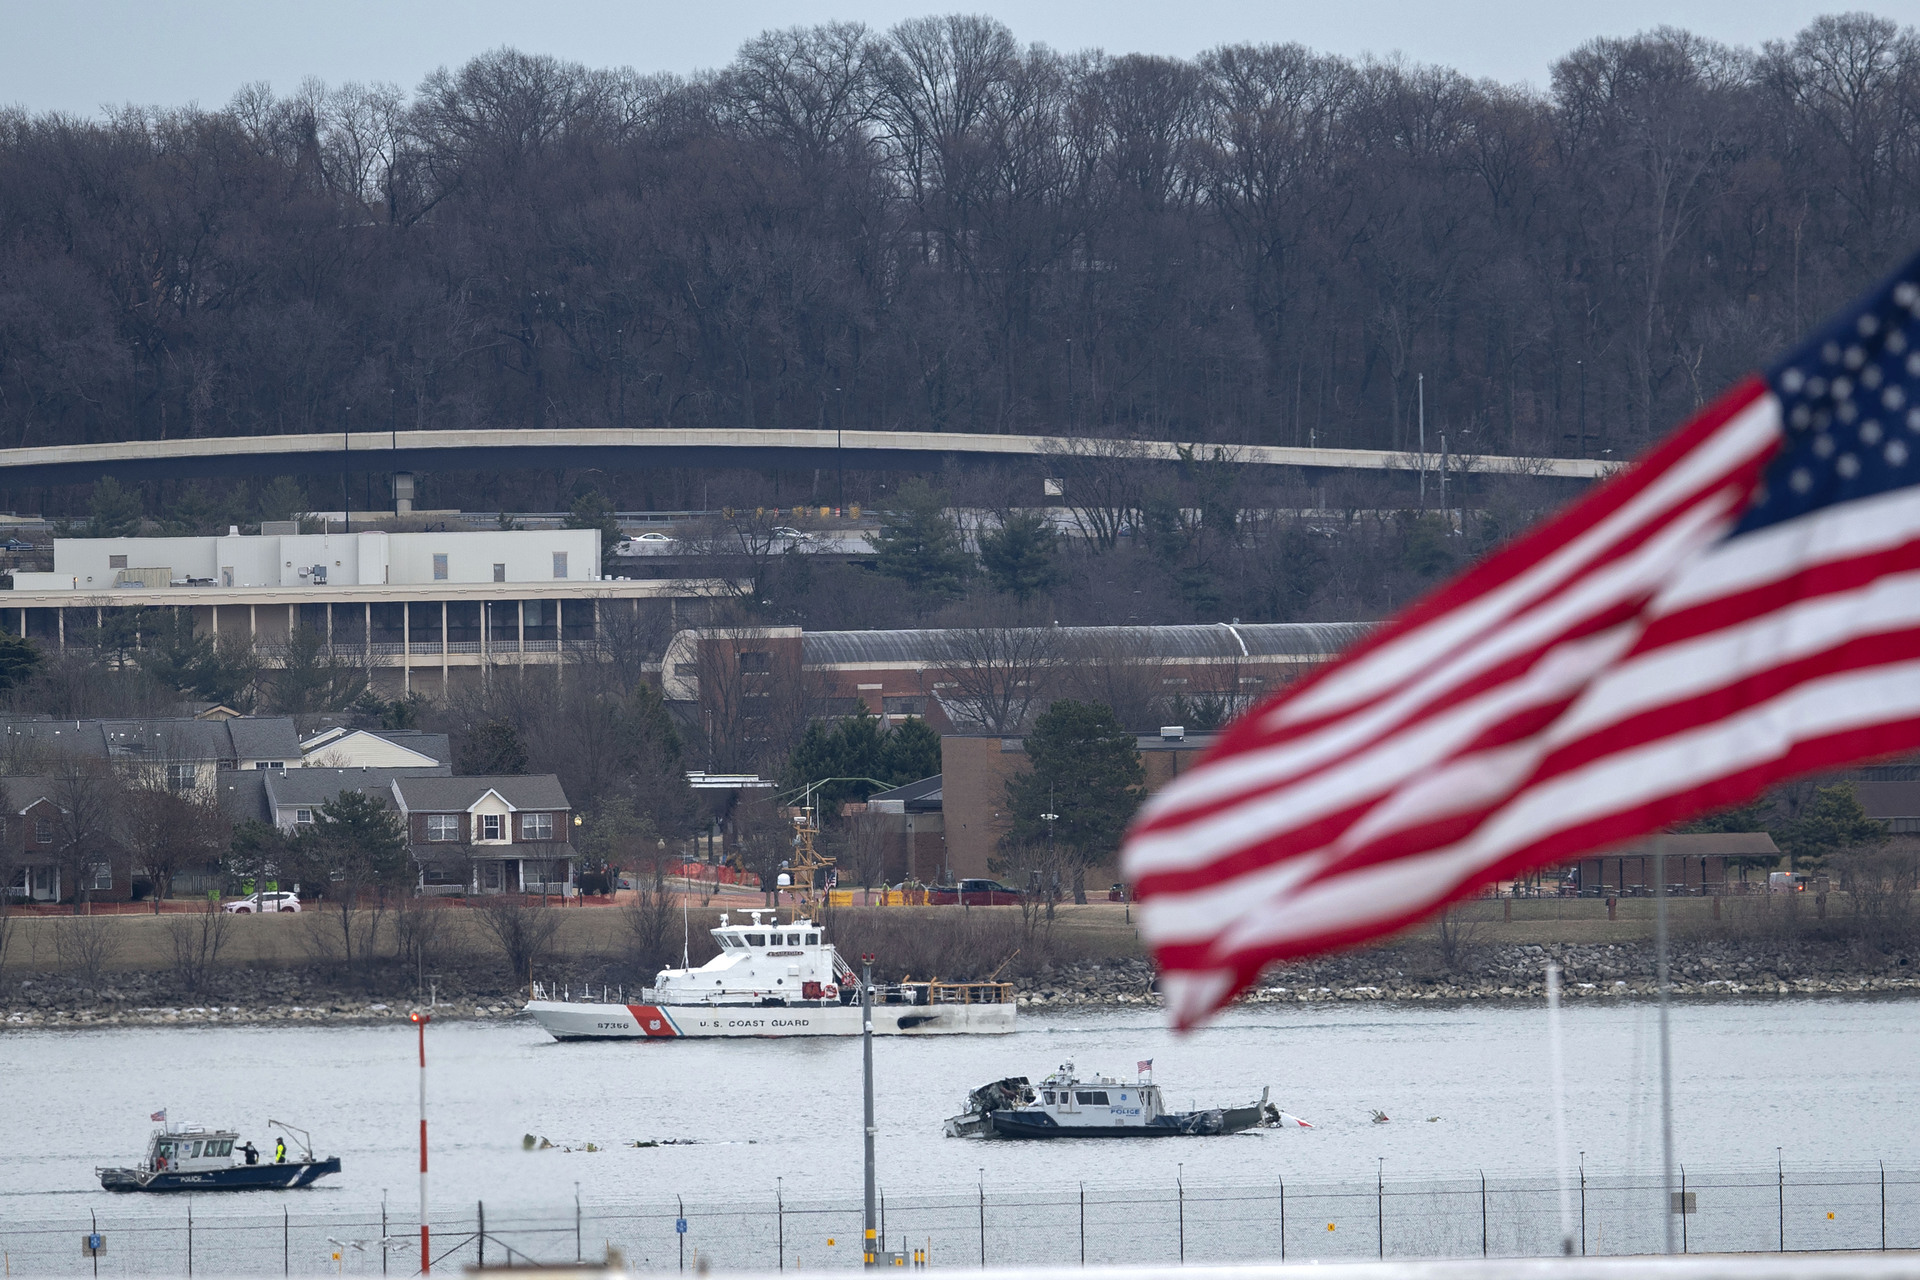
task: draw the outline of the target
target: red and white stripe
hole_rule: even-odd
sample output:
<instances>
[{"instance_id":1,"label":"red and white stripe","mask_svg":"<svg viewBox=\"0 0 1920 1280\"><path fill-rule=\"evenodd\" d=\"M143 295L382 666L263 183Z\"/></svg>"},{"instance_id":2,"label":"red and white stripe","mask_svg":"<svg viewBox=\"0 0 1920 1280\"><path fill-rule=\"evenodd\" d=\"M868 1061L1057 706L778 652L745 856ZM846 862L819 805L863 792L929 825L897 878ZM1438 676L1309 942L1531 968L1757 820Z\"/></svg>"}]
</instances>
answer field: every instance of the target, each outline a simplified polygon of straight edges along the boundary
<instances>
[{"instance_id":1,"label":"red and white stripe","mask_svg":"<svg viewBox=\"0 0 1920 1280\"><path fill-rule=\"evenodd\" d=\"M1747 799L1780 777L1911 745L1919 728L1920 491L1893 490L1723 542L1780 440L1780 404L1757 378L1741 386L1644 458L1561 514L1439 591L1347 656L1254 710L1226 733L1209 758L1145 805L1123 854L1176 1021L1191 1025L1253 980L1267 962L1388 934L1490 881L1652 831L1682 816Z\"/></svg>"}]
</instances>

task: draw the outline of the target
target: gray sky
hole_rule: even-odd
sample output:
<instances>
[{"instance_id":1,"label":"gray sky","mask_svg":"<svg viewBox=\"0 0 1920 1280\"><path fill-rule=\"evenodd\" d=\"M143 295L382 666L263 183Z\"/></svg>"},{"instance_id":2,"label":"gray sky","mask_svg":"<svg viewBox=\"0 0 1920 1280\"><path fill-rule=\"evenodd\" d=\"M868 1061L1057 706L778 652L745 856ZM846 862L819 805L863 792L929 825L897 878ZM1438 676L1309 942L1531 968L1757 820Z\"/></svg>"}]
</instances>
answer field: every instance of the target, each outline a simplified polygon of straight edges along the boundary
<instances>
[{"instance_id":1,"label":"gray sky","mask_svg":"<svg viewBox=\"0 0 1920 1280\"><path fill-rule=\"evenodd\" d=\"M1551 61L1593 35L1623 35L1667 23L1747 46L1791 35L1816 14L1856 7L1839 0L1615 0L1601 6L1558 0L1487 0L1451 4L1422 0L956 0L948 5L921 0L685 0L671 4L648 0L221 0L0 0L0 103L91 114L112 103L222 106L242 84L263 79L284 92L309 75L328 81L387 80L411 89L428 71L502 44L599 66L683 72L725 64L741 41L767 28L847 18L883 28L906 16L955 10L990 13L1007 23L1021 40L1071 48L1188 55L1225 42L1300 42L1316 49L1353 56L1399 52L1416 61L1442 63L1474 75L1545 85ZM1920 21L1920 0L1882 0L1865 6L1905 24Z\"/></svg>"}]
</instances>

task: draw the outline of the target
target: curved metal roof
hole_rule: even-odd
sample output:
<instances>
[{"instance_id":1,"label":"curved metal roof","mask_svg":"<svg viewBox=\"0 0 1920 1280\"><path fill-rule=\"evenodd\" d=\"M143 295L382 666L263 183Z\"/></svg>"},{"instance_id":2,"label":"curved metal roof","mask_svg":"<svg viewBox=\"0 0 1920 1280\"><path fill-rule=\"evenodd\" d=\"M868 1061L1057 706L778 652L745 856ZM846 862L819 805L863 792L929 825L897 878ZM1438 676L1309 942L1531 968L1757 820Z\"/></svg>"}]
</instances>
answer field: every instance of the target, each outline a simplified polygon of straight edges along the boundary
<instances>
[{"instance_id":1,"label":"curved metal roof","mask_svg":"<svg viewBox=\"0 0 1920 1280\"><path fill-rule=\"evenodd\" d=\"M1245 623L1237 624L1045 628L1066 649L1146 659L1328 658L1367 634L1373 623ZM809 665L941 663L950 660L954 638L965 632L942 629L882 631L826 631L803 633L803 663Z\"/></svg>"}]
</instances>

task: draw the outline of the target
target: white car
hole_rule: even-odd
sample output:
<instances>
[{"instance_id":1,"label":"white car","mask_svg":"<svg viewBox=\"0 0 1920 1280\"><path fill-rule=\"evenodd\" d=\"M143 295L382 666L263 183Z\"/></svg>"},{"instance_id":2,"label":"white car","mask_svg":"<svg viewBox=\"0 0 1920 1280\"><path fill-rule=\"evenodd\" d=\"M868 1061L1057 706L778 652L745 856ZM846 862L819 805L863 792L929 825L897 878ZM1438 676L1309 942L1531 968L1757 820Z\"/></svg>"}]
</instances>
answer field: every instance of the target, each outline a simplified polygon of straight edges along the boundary
<instances>
[{"instance_id":1,"label":"white car","mask_svg":"<svg viewBox=\"0 0 1920 1280\"><path fill-rule=\"evenodd\" d=\"M796 541L806 541L810 539L810 535L794 528L782 526L771 529L771 536L777 539L784 539Z\"/></svg>"},{"instance_id":2,"label":"white car","mask_svg":"<svg viewBox=\"0 0 1920 1280\"><path fill-rule=\"evenodd\" d=\"M240 914L285 912L298 913L302 908L298 895L292 892L257 892L246 897L223 904L225 912Z\"/></svg>"},{"instance_id":3,"label":"white car","mask_svg":"<svg viewBox=\"0 0 1920 1280\"><path fill-rule=\"evenodd\" d=\"M630 556L656 553L665 550L678 540L670 535L656 531L648 531L623 540L616 544L613 554L617 556Z\"/></svg>"}]
</instances>

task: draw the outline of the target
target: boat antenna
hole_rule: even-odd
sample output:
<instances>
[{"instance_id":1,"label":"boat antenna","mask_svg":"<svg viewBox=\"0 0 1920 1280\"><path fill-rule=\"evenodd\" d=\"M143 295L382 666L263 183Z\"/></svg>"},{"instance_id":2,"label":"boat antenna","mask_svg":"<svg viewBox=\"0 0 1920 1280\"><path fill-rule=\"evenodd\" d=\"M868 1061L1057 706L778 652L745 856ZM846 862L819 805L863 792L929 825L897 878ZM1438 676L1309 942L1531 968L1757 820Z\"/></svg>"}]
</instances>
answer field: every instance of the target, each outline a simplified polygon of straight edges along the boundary
<instances>
[{"instance_id":1,"label":"boat antenna","mask_svg":"<svg viewBox=\"0 0 1920 1280\"><path fill-rule=\"evenodd\" d=\"M313 1155L309 1133L305 1130L269 1117L268 1128L283 1128L291 1132L299 1134L308 1163L313 1160Z\"/></svg>"},{"instance_id":2,"label":"boat antenna","mask_svg":"<svg viewBox=\"0 0 1920 1280\"><path fill-rule=\"evenodd\" d=\"M683 891L682 895L683 921L683 969L690 969L690 926L688 914L687 894Z\"/></svg>"}]
</instances>

